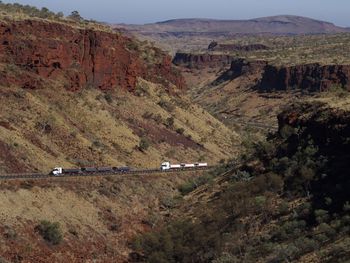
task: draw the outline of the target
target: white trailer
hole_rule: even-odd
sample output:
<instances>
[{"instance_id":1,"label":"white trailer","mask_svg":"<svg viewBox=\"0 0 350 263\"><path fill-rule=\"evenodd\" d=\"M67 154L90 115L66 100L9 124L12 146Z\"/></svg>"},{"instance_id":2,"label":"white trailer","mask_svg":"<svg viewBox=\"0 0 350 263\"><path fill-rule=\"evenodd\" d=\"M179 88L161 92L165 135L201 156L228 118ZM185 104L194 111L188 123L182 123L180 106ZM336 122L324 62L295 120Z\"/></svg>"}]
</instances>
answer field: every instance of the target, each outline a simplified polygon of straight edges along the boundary
<instances>
[{"instance_id":1,"label":"white trailer","mask_svg":"<svg viewBox=\"0 0 350 263\"><path fill-rule=\"evenodd\" d=\"M169 162L163 162L161 165L161 169L162 171L174 169L184 169L188 168L205 167L209 165L206 163L186 163L176 164L172 164Z\"/></svg>"}]
</instances>

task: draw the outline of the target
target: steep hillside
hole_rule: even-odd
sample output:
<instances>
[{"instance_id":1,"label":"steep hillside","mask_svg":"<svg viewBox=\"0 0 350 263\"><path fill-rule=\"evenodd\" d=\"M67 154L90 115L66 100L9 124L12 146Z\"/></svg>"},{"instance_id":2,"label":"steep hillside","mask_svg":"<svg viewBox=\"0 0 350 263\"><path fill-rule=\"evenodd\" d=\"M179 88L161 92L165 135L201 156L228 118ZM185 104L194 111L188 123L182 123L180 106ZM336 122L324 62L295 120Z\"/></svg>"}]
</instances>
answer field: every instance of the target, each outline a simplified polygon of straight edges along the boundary
<instances>
[{"instance_id":1,"label":"steep hillside","mask_svg":"<svg viewBox=\"0 0 350 263\"><path fill-rule=\"evenodd\" d=\"M252 142L252 148L241 158L225 165L213 173L210 181L201 186L192 188L184 197L185 201L173 215L173 220L157 230L140 236L134 243L134 248L145 258L144 262L346 262L350 256L350 211L348 190L350 182L347 173L349 166L349 112L334 108L322 103L295 104L285 108L279 115L279 131L269 137L266 141L258 143Z\"/></svg>"},{"instance_id":2,"label":"steep hillside","mask_svg":"<svg viewBox=\"0 0 350 263\"><path fill-rule=\"evenodd\" d=\"M131 251L128 245L137 233L150 230L161 220L168 215L170 210L181 200L177 187L200 175L192 172L183 174L161 175L118 175L102 178L57 178L45 180L0 182L1 221L0 228L0 262L70 262L74 263L83 262L126 262Z\"/></svg>"},{"instance_id":3,"label":"steep hillside","mask_svg":"<svg viewBox=\"0 0 350 263\"><path fill-rule=\"evenodd\" d=\"M237 135L198 106L194 105L184 94L185 86L181 73L172 66L170 57L160 50L145 43L124 36L119 33L113 33L100 29L96 30L82 23L70 25L65 22L15 16L4 16L0 22L0 73L1 85L0 92L2 97L0 123L1 172L14 172L40 170L47 171L54 166L126 165L142 167L156 167L164 159L184 161L210 160L214 163L237 150L231 147L239 142Z\"/></svg>"},{"instance_id":4,"label":"steep hillside","mask_svg":"<svg viewBox=\"0 0 350 263\"><path fill-rule=\"evenodd\" d=\"M164 160L180 162L206 161L211 165L236 154L240 145L240 137L186 96L186 86L180 71L173 67L170 56L154 46L112 31L107 26L87 21L77 15L66 18L45 9L39 10L33 7L0 3L0 174L38 171L49 172L53 167L120 166L155 168ZM179 187L201 176L203 172L192 171L183 173L136 175L115 175L107 177L93 177L71 178L55 177L45 180L21 181L0 181L1 220L0 229L0 262L127 262L131 251L129 245L136 233L148 231L164 220L181 199Z\"/></svg>"}]
</instances>

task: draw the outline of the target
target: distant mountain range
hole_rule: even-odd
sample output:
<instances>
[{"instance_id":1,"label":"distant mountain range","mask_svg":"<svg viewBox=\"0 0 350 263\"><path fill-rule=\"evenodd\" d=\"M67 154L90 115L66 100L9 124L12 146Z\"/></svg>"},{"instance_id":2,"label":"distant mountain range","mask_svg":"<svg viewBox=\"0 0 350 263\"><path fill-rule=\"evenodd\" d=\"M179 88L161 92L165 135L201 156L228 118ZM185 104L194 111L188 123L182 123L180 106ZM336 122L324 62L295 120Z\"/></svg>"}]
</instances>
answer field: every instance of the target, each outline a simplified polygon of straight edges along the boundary
<instances>
[{"instance_id":1,"label":"distant mountain range","mask_svg":"<svg viewBox=\"0 0 350 263\"><path fill-rule=\"evenodd\" d=\"M279 15L281 16L276 16L244 20L226 20L204 19L177 19L142 25L127 25L123 24L115 25L115 27L145 35L163 34L176 36L181 35L207 35L236 34L261 34L265 33L270 34L314 34L331 33L350 32L350 28L339 27L329 22L321 21L305 17L286 15Z\"/></svg>"}]
</instances>

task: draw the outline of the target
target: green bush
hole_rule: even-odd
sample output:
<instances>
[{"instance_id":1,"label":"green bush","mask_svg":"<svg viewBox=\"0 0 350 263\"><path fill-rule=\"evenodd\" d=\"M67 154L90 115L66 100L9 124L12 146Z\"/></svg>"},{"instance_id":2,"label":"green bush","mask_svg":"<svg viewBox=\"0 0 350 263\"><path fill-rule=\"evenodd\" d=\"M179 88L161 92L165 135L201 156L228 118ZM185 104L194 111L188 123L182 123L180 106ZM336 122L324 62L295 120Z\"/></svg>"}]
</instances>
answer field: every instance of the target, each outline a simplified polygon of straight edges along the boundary
<instances>
[{"instance_id":1,"label":"green bush","mask_svg":"<svg viewBox=\"0 0 350 263\"><path fill-rule=\"evenodd\" d=\"M78 22L83 20L83 19L79 13L78 11L72 11L70 15L69 14L68 18L74 20L74 21L78 21Z\"/></svg>"},{"instance_id":2,"label":"green bush","mask_svg":"<svg viewBox=\"0 0 350 263\"><path fill-rule=\"evenodd\" d=\"M139 143L139 150L143 152L144 151L145 151L150 147L150 143L148 139L144 137L142 137Z\"/></svg>"},{"instance_id":3,"label":"green bush","mask_svg":"<svg viewBox=\"0 0 350 263\"><path fill-rule=\"evenodd\" d=\"M187 182L179 186L178 190L180 191L182 195L185 195L191 192L197 188L197 186L194 181L189 181L191 182Z\"/></svg>"},{"instance_id":4,"label":"green bush","mask_svg":"<svg viewBox=\"0 0 350 263\"><path fill-rule=\"evenodd\" d=\"M40 223L37 227L37 229L40 235L48 242L54 245L56 245L62 242L63 238L63 235L61 231L60 226L58 222L53 222L53 223L46 220L44 220L40 222Z\"/></svg>"},{"instance_id":5,"label":"green bush","mask_svg":"<svg viewBox=\"0 0 350 263\"><path fill-rule=\"evenodd\" d=\"M177 127L176 132L181 135L184 134L184 130L185 132L184 128L178 128Z\"/></svg>"},{"instance_id":6,"label":"green bush","mask_svg":"<svg viewBox=\"0 0 350 263\"><path fill-rule=\"evenodd\" d=\"M161 99L158 103L158 105L164 109L169 112L171 112L175 110L175 106L170 102L162 99L162 101Z\"/></svg>"},{"instance_id":7,"label":"green bush","mask_svg":"<svg viewBox=\"0 0 350 263\"><path fill-rule=\"evenodd\" d=\"M167 128L173 128L174 124L174 118L172 117L168 117L165 121L165 123L164 123Z\"/></svg>"},{"instance_id":8,"label":"green bush","mask_svg":"<svg viewBox=\"0 0 350 263\"><path fill-rule=\"evenodd\" d=\"M158 231L144 234L136 238L133 243L133 248L143 254L146 258L146 262L152 262L156 263L161 262L173 263L180 262L186 263L199 262L211 262L215 254L214 251L220 247L219 237L220 235L219 231L209 234L209 226L205 224L196 224L189 221L181 221L172 223Z\"/></svg>"},{"instance_id":9,"label":"green bush","mask_svg":"<svg viewBox=\"0 0 350 263\"><path fill-rule=\"evenodd\" d=\"M109 104L113 102L113 99L111 95L112 94L106 93L104 96L105 99Z\"/></svg>"}]
</instances>

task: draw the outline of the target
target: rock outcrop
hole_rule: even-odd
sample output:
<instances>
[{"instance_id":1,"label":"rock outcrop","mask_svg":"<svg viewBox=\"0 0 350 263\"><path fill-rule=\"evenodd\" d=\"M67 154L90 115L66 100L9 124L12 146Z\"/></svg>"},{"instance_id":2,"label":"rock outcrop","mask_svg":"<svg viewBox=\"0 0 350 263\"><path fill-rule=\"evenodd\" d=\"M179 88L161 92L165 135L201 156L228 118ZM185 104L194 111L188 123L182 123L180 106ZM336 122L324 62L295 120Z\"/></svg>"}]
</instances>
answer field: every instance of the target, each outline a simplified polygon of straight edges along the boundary
<instances>
[{"instance_id":1,"label":"rock outcrop","mask_svg":"<svg viewBox=\"0 0 350 263\"><path fill-rule=\"evenodd\" d=\"M350 90L350 85L349 81L350 75L350 65L331 65L309 64L300 65L285 67L278 67L270 65L266 66L260 83L257 88L264 91L277 90L299 89L313 91L324 91L334 86L338 86Z\"/></svg>"},{"instance_id":2,"label":"rock outcrop","mask_svg":"<svg viewBox=\"0 0 350 263\"><path fill-rule=\"evenodd\" d=\"M43 85L43 80L60 80L68 90L77 90L87 87L94 87L104 90L119 88L134 90L138 76L153 82L169 85L171 83L180 88L184 88L184 81L181 75L173 68L170 58L158 49L153 48L154 58L151 63L142 57L141 52L149 52L138 50L136 42L130 38L117 34L89 29L81 29L58 23L51 23L35 20L16 21L0 22L0 63L6 64L7 69L0 70L0 81L6 85L16 84L26 88L37 88Z\"/></svg>"},{"instance_id":3,"label":"rock outcrop","mask_svg":"<svg viewBox=\"0 0 350 263\"><path fill-rule=\"evenodd\" d=\"M261 44L258 44L242 45L236 44L218 44L218 43L214 41L215 42L211 42L208 47L208 50L213 51L221 51L225 52L240 51L248 52L260 50L267 50L270 48L265 45Z\"/></svg>"},{"instance_id":4,"label":"rock outcrop","mask_svg":"<svg viewBox=\"0 0 350 263\"><path fill-rule=\"evenodd\" d=\"M201 54L181 53L176 53L175 58L174 56L173 62L175 65L184 67L193 68L217 67L230 66L231 62L237 59L233 56L221 54L213 54L205 53Z\"/></svg>"},{"instance_id":5,"label":"rock outcrop","mask_svg":"<svg viewBox=\"0 0 350 263\"><path fill-rule=\"evenodd\" d=\"M247 74L261 73L261 78L258 83L254 88L260 91L289 90L294 89L298 89L310 91L324 91L329 89L334 86L349 90L350 90L350 65L331 65L309 64L290 66L276 66L268 64L266 61L247 61L244 59L234 59L231 63L231 67L218 78L216 82L228 81Z\"/></svg>"},{"instance_id":6,"label":"rock outcrop","mask_svg":"<svg viewBox=\"0 0 350 263\"><path fill-rule=\"evenodd\" d=\"M264 68L266 67L267 63L266 61L248 61L244 59L238 58L231 62L231 67L218 78L216 80L213 84L218 84L223 82L226 81L232 80L240 76L248 74L253 74L261 72L263 72Z\"/></svg>"}]
</instances>

